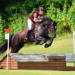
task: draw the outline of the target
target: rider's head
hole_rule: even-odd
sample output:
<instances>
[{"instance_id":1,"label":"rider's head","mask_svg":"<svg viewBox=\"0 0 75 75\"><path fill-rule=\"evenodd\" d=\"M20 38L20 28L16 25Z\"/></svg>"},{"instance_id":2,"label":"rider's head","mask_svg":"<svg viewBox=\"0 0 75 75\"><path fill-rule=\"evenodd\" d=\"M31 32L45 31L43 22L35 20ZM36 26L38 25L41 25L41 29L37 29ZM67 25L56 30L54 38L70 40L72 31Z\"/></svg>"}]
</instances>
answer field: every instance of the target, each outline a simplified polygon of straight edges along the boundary
<instances>
[{"instance_id":1,"label":"rider's head","mask_svg":"<svg viewBox=\"0 0 75 75\"><path fill-rule=\"evenodd\" d=\"M39 14L42 15L44 10L44 8L43 7L39 7Z\"/></svg>"}]
</instances>

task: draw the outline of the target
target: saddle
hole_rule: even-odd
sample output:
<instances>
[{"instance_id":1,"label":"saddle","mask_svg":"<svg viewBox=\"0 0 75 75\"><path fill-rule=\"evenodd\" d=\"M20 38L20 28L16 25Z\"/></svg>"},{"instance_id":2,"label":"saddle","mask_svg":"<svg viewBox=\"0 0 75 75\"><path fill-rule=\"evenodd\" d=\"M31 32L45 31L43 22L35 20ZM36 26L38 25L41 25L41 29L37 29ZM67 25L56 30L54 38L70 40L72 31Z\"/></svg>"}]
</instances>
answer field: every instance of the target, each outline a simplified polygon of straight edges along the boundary
<instances>
[{"instance_id":1,"label":"saddle","mask_svg":"<svg viewBox=\"0 0 75 75\"><path fill-rule=\"evenodd\" d=\"M35 29L35 24L33 28L31 31L31 34ZM28 31L28 27L27 25L25 31L27 32Z\"/></svg>"}]
</instances>

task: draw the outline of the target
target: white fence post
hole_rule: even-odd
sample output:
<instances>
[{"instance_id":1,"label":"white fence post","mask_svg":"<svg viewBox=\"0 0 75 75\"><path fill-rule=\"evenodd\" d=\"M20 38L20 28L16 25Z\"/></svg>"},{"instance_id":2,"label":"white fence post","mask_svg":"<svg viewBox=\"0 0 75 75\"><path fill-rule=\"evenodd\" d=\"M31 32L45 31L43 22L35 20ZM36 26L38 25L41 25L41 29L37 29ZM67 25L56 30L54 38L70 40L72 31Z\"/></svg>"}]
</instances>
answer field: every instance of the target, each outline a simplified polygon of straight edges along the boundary
<instances>
[{"instance_id":1,"label":"white fence post","mask_svg":"<svg viewBox=\"0 0 75 75\"><path fill-rule=\"evenodd\" d=\"M9 52L9 33L7 34L5 34L5 40L6 38L8 42L7 45L7 71L8 69L8 60L9 56L8 58L9 54L8 56Z\"/></svg>"}]
</instances>

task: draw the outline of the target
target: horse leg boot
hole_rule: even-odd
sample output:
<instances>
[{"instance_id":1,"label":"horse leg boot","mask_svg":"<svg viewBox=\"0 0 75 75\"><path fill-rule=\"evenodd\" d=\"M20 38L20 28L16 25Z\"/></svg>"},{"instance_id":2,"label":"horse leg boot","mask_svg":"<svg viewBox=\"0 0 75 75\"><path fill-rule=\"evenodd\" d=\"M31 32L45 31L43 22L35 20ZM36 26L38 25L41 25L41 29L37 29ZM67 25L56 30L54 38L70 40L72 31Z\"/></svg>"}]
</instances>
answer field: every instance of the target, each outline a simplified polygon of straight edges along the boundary
<instances>
[{"instance_id":1,"label":"horse leg boot","mask_svg":"<svg viewBox=\"0 0 75 75\"><path fill-rule=\"evenodd\" d=\"M45 48L47 48L52 45L53 39L54 38L50 38L50 40L51 40L49 44L45 44Z\"/></svg>"},{"instance_id":2,"label":"horse leg boot","mask_svg":"<svg viewBox=\"0 0 75 75\"><path fill-rule=\"evenodd\" d=\"M28 30L25 38L24 37L24 41L28 39L29 34L31 31L32 30Z\"/></svg>"}]
</instances>

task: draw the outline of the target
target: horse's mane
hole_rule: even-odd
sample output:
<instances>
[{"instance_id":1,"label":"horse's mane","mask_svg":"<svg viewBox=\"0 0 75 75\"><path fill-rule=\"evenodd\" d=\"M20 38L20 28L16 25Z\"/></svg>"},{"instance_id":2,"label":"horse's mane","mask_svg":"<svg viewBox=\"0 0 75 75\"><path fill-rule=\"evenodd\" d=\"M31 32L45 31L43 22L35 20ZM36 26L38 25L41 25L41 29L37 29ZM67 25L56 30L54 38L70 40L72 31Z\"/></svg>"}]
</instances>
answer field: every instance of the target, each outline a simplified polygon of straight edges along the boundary
<instances>
[{"instance_id":1,"label":"horse's mane","mask_svg":"<svg viewBox=\"0 0 75 75\"><path fill-rule=\"evenodd\" d=\"M47 17L43 18L42 17L42 21L38 23L34 23L37 24L41 24L46 21L49 23L53 22L53 20Z\"/></svg>"},{"instance_id":2,"label":"horse's mane","mask_svg":"<svg viewBox=\"0 0 75 75\"><path fill-rule=\"evenodd\" d=\"M42 18L42 22L46 21L50 22L54 22L53 21L51 18L45 17L46 18Z\"/></svg>"}]
</instances>

